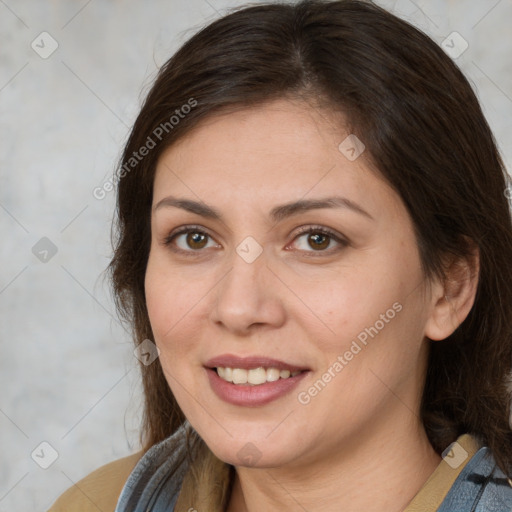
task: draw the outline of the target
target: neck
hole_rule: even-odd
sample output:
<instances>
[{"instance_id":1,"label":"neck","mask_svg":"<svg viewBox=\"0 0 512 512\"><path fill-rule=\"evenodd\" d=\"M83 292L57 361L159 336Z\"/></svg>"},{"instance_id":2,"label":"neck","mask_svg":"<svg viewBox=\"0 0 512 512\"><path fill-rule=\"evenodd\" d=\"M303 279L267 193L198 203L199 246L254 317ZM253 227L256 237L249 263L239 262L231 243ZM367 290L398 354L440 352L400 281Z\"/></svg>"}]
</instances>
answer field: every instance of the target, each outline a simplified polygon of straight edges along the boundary
<instances>
[{"instance_id":1,"label":"neck","mask_svg":"<svg viewBox=\"0 0 512 512\"><path fill-rule=\"evenodd\" d=\"M412 429L410 422L404 421L401 429L394 428L386 434L381 430L366 439L367 433L361 433L346 442L347 448L335 452L332 457L325 457L315 465L272 468L253 468L237 467L227 512L256 512L262 510L270 512L285 510L335 512L343 511L350 512L364 510L368 512L402 512L417 493L441 461L441 457L434 451L419 420Z\"/></svg>"}]
</instances>

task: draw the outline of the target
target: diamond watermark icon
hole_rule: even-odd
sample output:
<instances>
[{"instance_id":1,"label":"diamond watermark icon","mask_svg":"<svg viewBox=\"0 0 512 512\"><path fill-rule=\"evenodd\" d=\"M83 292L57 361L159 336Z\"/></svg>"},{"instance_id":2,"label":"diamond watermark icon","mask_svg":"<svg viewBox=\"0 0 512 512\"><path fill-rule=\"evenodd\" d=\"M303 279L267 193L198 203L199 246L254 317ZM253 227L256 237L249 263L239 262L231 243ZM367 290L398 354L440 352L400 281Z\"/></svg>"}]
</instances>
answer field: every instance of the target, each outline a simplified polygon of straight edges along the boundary
<instances>
[{"instance_id":1,"label":"diamond watermark icon","mask_svg":"<svg viewBox=\"0 0 512 512\"><path fill-rule=\"evenodd\" d=\"M47 32L43 31L32 41L31 46L34 51L43 59L49 58L57 49L59 45L57 41Z\"/></svg>"},{"instance_id":2,"label":"diamond watermark icon","mask_svg":"<svg viewBox=\"0 0 512 512\"><path fill-rule=\"evenodd\" d=\"M262 453L252 442L248 442L238 451L237 456L241 463L248 466L254 466L258 462L262 455Z\"/></svg>"},{"instance_id":3,"label":"diamond watermark icon","mask_svg":"<svg viewBox=\"0 0 512 512\"><path fill-rule=\"evenodd\" d=\"M41 262L46 263L57 253L58 249L56 245L47 237L42 237L32 248L32 252Z\"/></svg>"},{"instance_id":4,"label":"diamond watermark icon","mask_svg":"<svg viewBox=\"0 0 512 512\"><path fill-rule=\"evenodd\" d=\"M31 458L43 469L47 469L56 461L59 456L58 452L47 441L43 441L33 450L31 454Z\"/></svg>"},{"instance_id":5,"label":"diamond watermark icon","mask_svg":"<svg viewBox=\"0 0 512 512\"><path fill-rule=\"evenodd\" d=\"M248 263L252 263L260 256L263 251L263 249L259 243L252 237L248 236L237 246L236 251L241 258Z\"/></svg>"},{"instance_id":6,"label":"diamond watermark icon","mask_svg":"<svg viewBox=\"0 0 512 512\"><path fill-rule=\"evenodd\" d=\"M339 144L338 148L341 153L350 161L356 160L365 150L365 146L363 142L354 134L350 134Z\"/></svg>"},{"instance_id":7,"label":"diamond watermark icon","mask_svg":"<svg viewBox=\"0 0 512 512\"><path fill-rule=\"evenodd\" d=\"M460 33L455 31L451 33L442 41L441 46L443 49L452 59L456 59L466 51L469 46L468 42L466 41Z\"/></svg>"},{"instance_id":8,"label":"diamond watermark icon","mask_svg":"<svg viewBox=\"0 0 512 512\"><path fill-rule=\"evenodd\" d=\"M468 453L458 442L454 442L447 447L443 452L442 455L443 460L447 462L453 469L457 469L468 457Z\"/></svg>"},{"instance_id":9,"label":"diamond watermark icon","mask_svg":"<svg viewBox=\"0 0 512 512\"><path fill-rule=\"evenodd\" d=\"M156 345L150 339L146 339L139 344L133 352L136 358L146 366L148 366L154 362L160 355L160 351Z\"/></svg>"},{"instance_id":10,"label":"diamond watermark icon","mask_svg":"<svg viewBox=\"0 0 512 512\"><path fill-rule=\"evenodd\" d=\"M504 190L504 194L506 198L510 201L512 198L512 183L508 183L506 189Z\"/></svg>"}]
</instances>

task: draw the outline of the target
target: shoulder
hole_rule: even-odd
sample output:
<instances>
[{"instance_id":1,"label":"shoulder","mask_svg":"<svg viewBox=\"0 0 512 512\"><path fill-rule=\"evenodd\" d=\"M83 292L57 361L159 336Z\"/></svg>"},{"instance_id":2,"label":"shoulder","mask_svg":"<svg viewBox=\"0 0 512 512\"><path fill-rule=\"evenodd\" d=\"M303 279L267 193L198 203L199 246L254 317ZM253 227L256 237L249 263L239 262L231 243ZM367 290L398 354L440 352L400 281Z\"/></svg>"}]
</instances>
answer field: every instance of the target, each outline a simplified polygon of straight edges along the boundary
<instances>
[{"instance_id":1,"label":"shoulder","mask_svg":"<svg viewBox=\"0 0 512 512\"><path fill-rule=\"evenodd\" d=\"M111 512L115 509L118 498L125 483L133 469L142 456L144 451L140 451L134 454L114 461L102 466L86 476L64 492L51 507L48 512L63 512L72 510L75 512L96 512L100 510L104 512Z\"/></svg>"},{"instance_id":2,"label":"shoulder","mask_svg":"<svg viewBox=\"0 0 512 512\"><path fill-rule=\"evenodd\" d=\"M473 471L468 477L473 486L479 487L479 494L473 505L478 504L478 509L484 510L490 512L500 512L505 510L509 511L512 510L512 481L497 465L494 458L489 449L486 449L484 457ZM508 472L512 473L512 466Z\"/></svg>"},{"instance_id":3,"label":"shoulder","mask_svg":"<svg viewBox=\"0 0 512 512\"><path fill-rule=\"evenodd\" d=\"M502 512L506 510L512 510L512 481L499 469L491 452L488 447L483 445L464 468L455 482L438 512L451 512L455 510L465 511L480 510L488 512Z\"/></svg>"}]
</instances>

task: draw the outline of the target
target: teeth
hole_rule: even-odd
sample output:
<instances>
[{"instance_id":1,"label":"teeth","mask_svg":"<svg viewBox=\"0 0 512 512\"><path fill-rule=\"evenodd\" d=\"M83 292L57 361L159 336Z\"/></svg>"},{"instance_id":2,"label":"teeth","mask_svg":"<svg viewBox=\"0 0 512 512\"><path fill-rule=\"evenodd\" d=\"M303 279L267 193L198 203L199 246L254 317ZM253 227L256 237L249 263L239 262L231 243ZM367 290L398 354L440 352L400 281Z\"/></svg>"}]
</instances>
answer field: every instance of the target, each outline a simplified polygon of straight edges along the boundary
<instances>
[{"instance_id":1,"label":"teeth","mask_svg":"<svg viewBox=\"0 0 512 512\"><path fill-rule=\"evenodd\" d=\"M279 380L280 376L280 372L278 369L272 368L270 368L266 370L266 380L270 382L273 382Z\"/></svg>"},{"instance_id":2,"label":"teeth","mask_svg":"<svg viewBox=\"0 0 512 512\"><path fill-rule=\"evenodd\" d=\"M232 380L233 384L244 384L248 382L248 373L246 370L242 369L233 369Z\"/></svg>"},{"instance_id":3,"label":"teeth","mask_svg":"<svg viewBox=\"0 0 512 512\"><path fill-rule=\"evenodd\" d=\"M263 368L255 368L257 369L252 369L248 371L246 371L247 375L247 381L249 384L256 385L262 384L266 382L267 380L267 374L265 369Z\"/></svg>"},{"instance_id":4,"label":"teeth","mask_svg":"<svg viewBox=\"0 0 512 512\"><path fill-rule=\"evenodd\" d=\"M290 372L289 370L281 370L274 368L270 368L266 369L262 367L248 370L239 368L217 367L216 369L218 374L223 380L237 384L259 385L268 382L274 382L280 379L278 378L285 379L298 375L301 371Z\"/></svg>"}]
</instances>

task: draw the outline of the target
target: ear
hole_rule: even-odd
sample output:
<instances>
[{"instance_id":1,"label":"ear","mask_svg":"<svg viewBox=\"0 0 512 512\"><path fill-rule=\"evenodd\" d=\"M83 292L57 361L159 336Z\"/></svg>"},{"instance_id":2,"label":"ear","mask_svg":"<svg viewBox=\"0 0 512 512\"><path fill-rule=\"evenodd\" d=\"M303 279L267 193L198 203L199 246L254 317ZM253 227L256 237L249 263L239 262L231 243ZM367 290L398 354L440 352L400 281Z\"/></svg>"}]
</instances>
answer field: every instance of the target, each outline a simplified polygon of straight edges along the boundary
<instances>
[{"instance_id":1,"label":"ear","mask_svg":"<svg viewBox=\"0 0 512 512\"><path fill-rule=\"evenodd\" d=\"M445 277L443 281L437 280L432 283L431 292L430 314L425 325L425 336L432 340L443 340L452 334L466 318L474 303L479 278L480 258L478 246L471 240L464 236L471 249L470 254L467 258L458 258L452 257L445 262Z\"/></svg>"}]
</instances>

